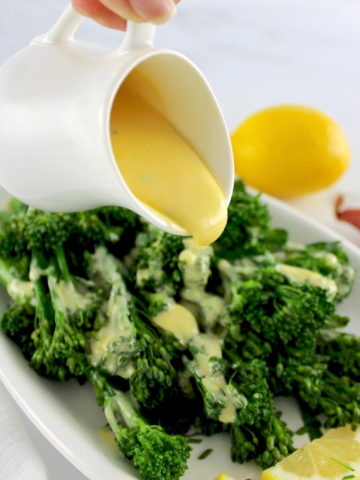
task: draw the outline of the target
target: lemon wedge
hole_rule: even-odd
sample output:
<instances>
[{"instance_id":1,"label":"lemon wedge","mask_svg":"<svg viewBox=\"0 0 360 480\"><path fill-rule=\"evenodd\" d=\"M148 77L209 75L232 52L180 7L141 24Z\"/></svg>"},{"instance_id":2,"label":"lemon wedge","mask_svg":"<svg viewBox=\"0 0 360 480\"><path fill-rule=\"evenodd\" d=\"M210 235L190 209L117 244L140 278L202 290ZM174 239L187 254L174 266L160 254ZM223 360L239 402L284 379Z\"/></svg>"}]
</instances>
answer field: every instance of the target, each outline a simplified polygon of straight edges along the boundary
<instances>
[{"instance_id":1,"label":"lemon wedge","mask_svg":"<svg viewBox=\"0 0 360 480\"><path fill-rule=\"evenodd\" d=\"M273 467L263 472L260 480L298 480L302 479L311 480L341 480L343 479L360 480L360 428L354 431L348 426L329 430L324 436L319 439L315 440L303 448L296 451Z\"/></svg>"}]
</instances>

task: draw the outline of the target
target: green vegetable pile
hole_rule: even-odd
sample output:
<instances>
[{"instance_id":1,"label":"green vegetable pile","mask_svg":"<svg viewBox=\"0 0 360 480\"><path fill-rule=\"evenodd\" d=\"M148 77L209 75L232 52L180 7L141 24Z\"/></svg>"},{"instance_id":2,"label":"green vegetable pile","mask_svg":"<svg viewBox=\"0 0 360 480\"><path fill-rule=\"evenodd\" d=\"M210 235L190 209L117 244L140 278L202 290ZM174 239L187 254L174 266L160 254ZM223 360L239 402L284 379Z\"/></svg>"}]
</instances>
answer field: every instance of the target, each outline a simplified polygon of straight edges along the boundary
<instances>
[{"instance_id":1,"label":"green vegetable pile","mask_svg":"<svg viewBox=\"0 0 360 480\"><path fill-rule=\"evenodd\" d=\"M190 240L161 232L129 211L112 207L71 214L49 213L30 208L13 199L0 215L0 280L12 299L1 319L1 328L20 348L32 367L42 376L62 381L72 378L91 383L120 450L139 470L141 480L177 480L184 474L191 449L188 431L210 435L217 432L229 432L232 442L231 454L234 461L243 462L253 459L263 468L270 467L293 451L293 434L281 418L274 401L277 396L290 395L297 400L302 411L306 430L314 437L321 434L321 428L360 423L360 338L340 331L349 321L336 313L337 304L350 293L355 273L339 243L294 244L288 241L286 231L272 228L269 212L258 196L249 195L242 182L237 180L229 210L229 220L224 235L210 247L198 248ZM173 323L165 320L170 312L178 314Z\"/></svg>"}]
</instances>

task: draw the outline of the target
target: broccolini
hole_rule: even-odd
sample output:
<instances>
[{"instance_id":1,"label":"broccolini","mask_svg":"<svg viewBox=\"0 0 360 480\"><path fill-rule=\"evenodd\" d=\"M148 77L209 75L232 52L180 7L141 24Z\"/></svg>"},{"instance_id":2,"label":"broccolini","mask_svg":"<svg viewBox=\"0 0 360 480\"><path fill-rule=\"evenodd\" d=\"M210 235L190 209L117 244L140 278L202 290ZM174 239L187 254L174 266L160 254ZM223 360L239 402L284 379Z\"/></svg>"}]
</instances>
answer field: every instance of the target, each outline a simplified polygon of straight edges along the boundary
<instances>
[{"instance_id":1,"label":"broccolini","mask_svg":"<svg viewBox=\"0 0 360 480\"><path fill-rule=\"evenodd\" d=\"M253 460L266 469L293 451L293 434L277 410L277 396L291 396L297 400L313 436L320 434L322 427L360 423L360 338L342 330L349 320L337 314L337 306L351 291L355 274L341 245L333 241L302 245L289 242L287 232L272 226L269 211L259 195L251 195L238 179L229 208L229 222L221 238L210 247L198 248L191 240L161 232L131 212L117 207L106 207L87 212L67 213L49 213L27 207L13 198L6 211L0 212L0 282L9 293L9 304L1 319L1 327L5 334L18 345L31 366L41 375L63 381L73 378L91 383L121 452L138 468L141 480L177 480L185 473L191 448L184 434L192 429L198 434L210 435L217 432L228 432L231 438L231 456L236 463Z\"/></svg>"}]
</instances>

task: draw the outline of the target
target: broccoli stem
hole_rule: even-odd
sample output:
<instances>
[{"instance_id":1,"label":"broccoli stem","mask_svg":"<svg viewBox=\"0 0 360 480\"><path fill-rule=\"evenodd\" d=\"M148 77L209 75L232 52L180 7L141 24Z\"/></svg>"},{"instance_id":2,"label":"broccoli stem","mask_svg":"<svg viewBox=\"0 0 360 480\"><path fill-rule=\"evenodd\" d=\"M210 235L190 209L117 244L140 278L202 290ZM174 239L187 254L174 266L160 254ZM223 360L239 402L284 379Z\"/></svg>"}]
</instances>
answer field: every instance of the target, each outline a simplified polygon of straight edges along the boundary
<instances>
[{"instance_id":1,"label":"broccoli stem","mask_svg":"<svg viewBox=\"0 0 360 480\"><path fill-rule=\"evenodd\" d=\"M53 342L53 338L55 327L55 317L54 306L49 295L46 283L46 276L48 275L49 269L47 262L41 252L34 250L30 268L30 278L33 280L35 301L35 328L32 336L35 346L35 351L32 357L31 362L32 366L40 373L51 378L56 378L63 381L69 377L69 372L66 366L66 362L54 357L51 349Z\"/></svg>"},{"instance_id":2,"label":"broccoli stem","mask_svg":"<svg viewBox=\"0 0 360 480\"><path fill-rule=\"evenodd\" d=\"M107 408L110 406L108 402L106 402L105 407L105 413L111 426L116 436L116 429L119 435L121 429L120 429L115 418L114 411L119 411L127 427L132 428L136 427L141 428L145 427L147 424L140 416L135 410L134 407L129 400L128 396L124 393L120 391L117 391L115 397L114 395L110 401L111 403L111 408ZM112 422L109 421L111 416Z\"/></svg>"},{"instance_id":3,"label":"broccoli stem","mask_svg":"<svg viewBox=\"0 0 360 480\"><path fill-rule=\"evenodd\" d=\"M68 263L66 257L65 251L63 247L57 247L54 251L58 265L62 277L66 282L70 282L71 280L71 275L69 270Z\"/></svg>"},{"instance_id":4,"label":"broccoli stem","mask_svg":"<svg viewBox=\"0 0 360 480\"><path fill-rule=\"evenodd\" d=\"M50 294L52 304L54 311L54 315L55 327L53 337L51 343L51 349L57 348L63 343L63 339L66 338L71 343L73 339L68 335L66 335L66 320L67 322L66 310L64 307L62 300L58 293L58 281L56 277L56 273L55 269L52 264L48 269L48 273L47 282ZM85 340L82 338L83 345L85 346ZM56 344L60 341L59 345ZM69 333L72 331L70 329Z\"/></svg>"},{"instance_id":5,"label":"broccoli stem","mask_svg":"<svg viewBox=\"0 0 360 480\"><path fill-rule=\"evenodd\" d=\"M30 268L30 277L33 281L36 307L36 316L37 332L45 349L49 349L51 344L51 332L53 328L53 319L54 313L51 302L47 294L42 276L44 275L43 265L44 267L44 258L40 252L34 250Z\"/></svg>"},{"instance_id":6,"label":"broccoli stem","mask_svg":"<svg viewBox=\"0 0 360 480\"><path fill-rule=\"evenodd\" d=\"M34 282L35 304L35 328L32 337L35 346L35 350L31 359L31 364L40 374L63 381L69 378L69 372L65 363L54 358L51 352L51 347L53 339L54 325L54 313L51 301L44 284L44 280L40 277Z\"/></svg>"},{"instance_id":7,"label":"broccoli stem","mask_svg":"<svg viewBox=\"0 0 360 480\"><path fill-rule=\"evenodd\" d=\"M112 387L103 375L96 369L91 369L88 375L89 379L93 386L98 398L99 403L103 405L105 415L110 427L117 439L122 427L115 413L119 412L124 423L128 428L141 427L147 425L137 412L126 394Z\"/></svg>"},{"instance_id":8,"label":"broccoli stem","mask_svg":"<svg viewBox=\"0 0 360 480\"><path fill-rule=\"evenodd\" d=\"M314 414L306 403L300 399L298 399L298 402L302 419L304 423L304 433L306 432L308 434L311 441L321 437L322 435L321 427L321 423L319 419Z\"/></svg>"},{"instance_id":9,"label":"broccoli stem","mask_svg":"<svg viewBox=\"0 0 360 480\"><path fill-rule=\"evenodd\" d=\"M52 323L53 313L52 306L46 293L43 281L40 279L34 283L34 289L36 301L36 316L37 330L41 338L41 342L45 348L45 349L49 349L51 344L51 338L50 331L52 330L53 322Z\"/></svg>"}]
</instances>

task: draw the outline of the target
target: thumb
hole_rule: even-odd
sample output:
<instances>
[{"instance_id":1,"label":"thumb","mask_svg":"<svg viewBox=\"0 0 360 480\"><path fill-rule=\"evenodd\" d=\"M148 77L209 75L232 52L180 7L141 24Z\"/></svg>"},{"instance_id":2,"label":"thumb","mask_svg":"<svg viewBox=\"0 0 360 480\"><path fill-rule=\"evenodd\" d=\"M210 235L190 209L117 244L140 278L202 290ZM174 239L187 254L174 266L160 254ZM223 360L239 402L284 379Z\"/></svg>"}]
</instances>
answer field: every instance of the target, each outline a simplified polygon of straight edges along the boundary
<instances>
[{"instance_id":1,"label":"thumb","mask_svg":"<svg viewBox=\"0 0 360 480\"><path fill-rule=\"evenodd\" d=\"M72 0L72 2L74 9L84 16L91 18L100 24L107 27L115 29L124 30L126 29L126 20L115 13L111 10L106 7L98 0Z\"/></svg>"}]
</instances>

